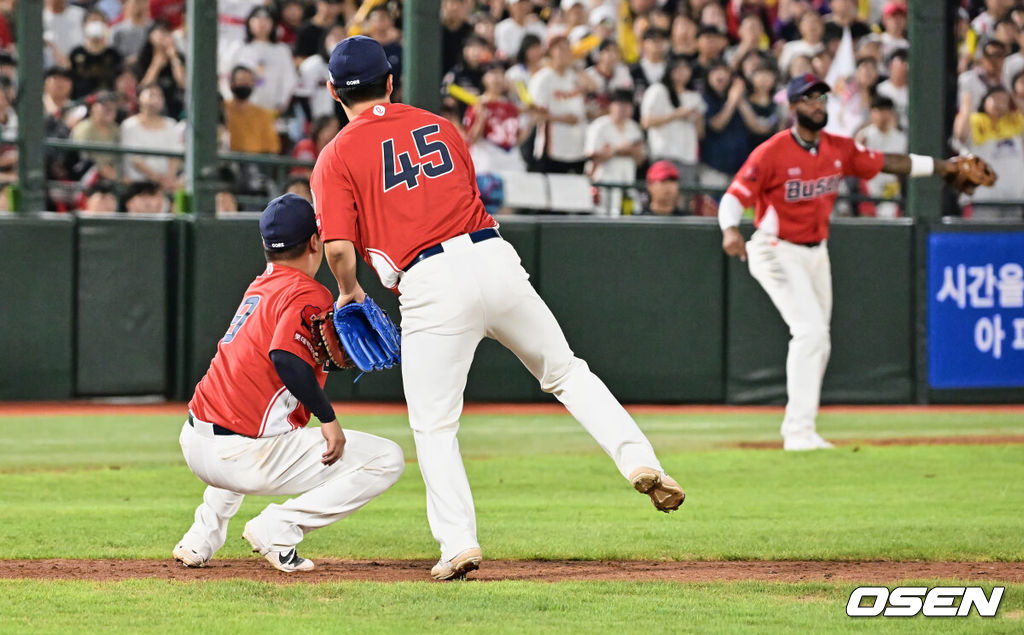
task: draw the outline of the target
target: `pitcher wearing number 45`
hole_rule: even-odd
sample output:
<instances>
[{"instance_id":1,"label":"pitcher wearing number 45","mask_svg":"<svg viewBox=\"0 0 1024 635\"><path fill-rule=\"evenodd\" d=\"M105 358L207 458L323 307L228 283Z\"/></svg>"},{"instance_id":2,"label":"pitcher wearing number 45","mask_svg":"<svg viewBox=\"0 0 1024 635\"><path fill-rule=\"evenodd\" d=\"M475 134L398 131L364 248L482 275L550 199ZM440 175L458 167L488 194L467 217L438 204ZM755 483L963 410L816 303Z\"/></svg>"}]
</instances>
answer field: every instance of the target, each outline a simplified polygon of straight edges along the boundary
<instances>
[{"instance_id":1,"label":"pitcher wearing number 45","mask_svg":"<svg viewBox=\"0 0 1024 635\"><path fill-rule=\"evenodd\" d=\"M331 94L343 104L351 122L321 152L311 178L318 221L329 264L339 284L338 305L364 301L365 294L355 279L357 253L375 269L384 285L400 293L402 324L401 360L404 389L421 472L426 486L428 521L441 549L440 560L430 573L437 579L458 578L479 567L482 557L477 537L473 501L459 450L457 435L467 375L479 342L485 337L495 339L514 352L547 391L556 395L613 459L621 474L665 512L679 507L685 497L680 486L663 472L648 440L602 382L572 352L552 313L533 289L514 249L500 237L495 220L486 213L476 186L474 169L464 139L448 121L421 109L389 102L392 89L391 68L379 43L359 35L345 40L334 49L329 64Z\"/></svg>"},{"instance_id":2,"label":"pitcher wearing number 45","mask_svg":"<svg viewBox=\"0 0 1024 635\"><path fill-rule=\"evenodd\" d=\"M832 288L827 242L830 218L840 182L847 175L869 180L880 172L917 177L939 174L953 187L969 193L979 185L993 184L996 176L985 162L973 156L956 157L946 161L918 155L884 154L864 148L849 138L822 132L827 122L826 104L829 86L811 73L792 78L787 87L787 95L796 119L795 126L772 137L753 150L723 197L718 211L725 253L749 262L750 274L761 284L787 324L791 335L786 365L788 401L781 429L785 450L829 449L833 446L815 431L822 381L830 353L830 322L832 306ZM756 230L749 242L745 242L738 228L745 208L754 208Z\"/></svg>"}]
</instances>

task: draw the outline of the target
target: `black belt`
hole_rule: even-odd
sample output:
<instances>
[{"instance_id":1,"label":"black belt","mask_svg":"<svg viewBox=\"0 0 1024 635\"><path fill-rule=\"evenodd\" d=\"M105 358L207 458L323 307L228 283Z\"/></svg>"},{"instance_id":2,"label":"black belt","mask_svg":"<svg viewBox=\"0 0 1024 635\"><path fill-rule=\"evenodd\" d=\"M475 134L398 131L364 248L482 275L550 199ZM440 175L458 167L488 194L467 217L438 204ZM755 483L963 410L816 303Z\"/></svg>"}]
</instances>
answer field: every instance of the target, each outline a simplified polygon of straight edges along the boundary
<instances>
[{"instance_id":1,"label":"black belt","mask_svg":"<svg viewBox=\"0 0 1024 635\"><path fill-rule=\"evenodd\" d=\"M816 247L822 244L822 241L816 241L818 242L798 243L794 242L792 244L804 247L813 248L811 247Z\"/></svg>"},{"instance_id":2,"label":"black belt","mask_svg":"<svg viewBox=\"0 0 1024 635\"><path fill-rule=\"evenodd\" d=\"M239 434L227 428L220 426L216 424L211 424L212 426L214 435L239 435ZM188 419L188 424L193 427L195 427L193 417L190 412Z\"/></svg>"},{"instance_id":3,"label":"black belt","mask_svg":"<svg viewBox=\"0 0 1024 635\"><path fill-rule=\"evenodd\" d=\"M431 247L426 248L421 251L405 266L404 271L408 272L414 265L425 259L444 252L443 244L438 244ZM468 235L472 243L476 243L493 238L498 238L501 236L496 228L486 228L469 233Z\"/></svg>"}]
</instances>

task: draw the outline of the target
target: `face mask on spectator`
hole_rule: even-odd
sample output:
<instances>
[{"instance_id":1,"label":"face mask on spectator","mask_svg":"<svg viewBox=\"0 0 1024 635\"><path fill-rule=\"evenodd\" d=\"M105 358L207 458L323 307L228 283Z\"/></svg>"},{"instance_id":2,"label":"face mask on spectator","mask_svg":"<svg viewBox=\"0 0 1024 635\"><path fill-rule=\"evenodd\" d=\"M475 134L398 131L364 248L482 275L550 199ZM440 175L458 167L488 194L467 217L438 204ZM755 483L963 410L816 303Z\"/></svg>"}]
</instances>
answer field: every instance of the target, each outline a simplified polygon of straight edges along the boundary
<instances>
[{"instance_id":1,"label":"face mask on spectator","mask_svg":"<svg viewBox=\"0 0 1024 635\"><path fill-rule=\"evenodd\" d=\"M86 24L83 30L84 36L88 39L99 39L105 37L106 33L106 27L102 22L94 20Z\"/></svg>"},{"instance_id":2,"label":"face mask on spectator","mask_svg":"<svg viewBox=\"0 0 1024 635\"><path fill-rule=\"evenodd\" d=\"M245 86L240 85L236 86L232 86L231 91L236 98L240 100L246 100L252 95L253 87L249 86Z\"/></svg>"}]
</instances>

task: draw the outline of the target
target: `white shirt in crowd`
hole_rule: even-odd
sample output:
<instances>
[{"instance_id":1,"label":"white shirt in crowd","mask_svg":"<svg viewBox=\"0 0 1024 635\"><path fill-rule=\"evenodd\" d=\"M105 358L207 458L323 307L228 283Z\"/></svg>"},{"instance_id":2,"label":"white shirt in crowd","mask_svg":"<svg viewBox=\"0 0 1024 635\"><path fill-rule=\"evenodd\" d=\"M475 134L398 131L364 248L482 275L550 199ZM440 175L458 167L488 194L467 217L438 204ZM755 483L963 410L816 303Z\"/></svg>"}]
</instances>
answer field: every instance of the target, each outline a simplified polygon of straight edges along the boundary
<instances>
[{"instance_id":1,"label":"white shirt in crowd","mask_svg":"<svg viewBox=\"0 0 1024 635\"><path fill-rule=\"evenodd\" d=\"M614 123L610 115L603 115L590 123L586 131L585 153L590 155L599 151L607 145L614 148L644 140L643 133L639 125L631 119L626 119L619 127ZM593 182L618 183L634 183L636 179L637 163L631 156L615 156L595 166L592 176Z\"/></svg>"},{"instance_id":2,"label":"white shirt in crowd","mask_svg":"<svg viewBox=\"0 0 1024 635\"><path fill-rule=\"evenodd\" d=\"M652 84L661 81L667 67L667 62L654 62L641 58L639 64L647 80Z\"/></svg>"},{"instance_id":3,"label":"white shirt in crowd","mask_svg":"<svg viewBox=\"0 0 1024 635\"><path fill-rule=\"evenodd\" d=\"M294 95L301 97L309 97L311 114L313 118L334 114L334 101L326 87L329 76L327 63L320 54L315 54L306 58L299 66L299 76Z\"/></svg>"},{"instance_id":4,"label":"white shirt in crowd","mask_svg":"<svg viewBox=\"0 0 1024 635\"><path fill-rule=\"evenodd\" d=\"M290 103L298 80L290 48L286 44L253 41L242 45L235 50L228 71L236 66L241 65L252 69L256 83L250 101L255 104L269 110L280 112L284 111ZM229 91L225 98L231 97Z\"/></svg>"},{"instance_id":5,"label":"white shirt in crowd","mask_svg":"<svg viewBox=\"0 0 1024 635\"><path fill-rule=\"evenodd\" d=\"M884 132L870 124L857 133L856 140L866 147L886 153L897 154L906 154L908 150L908 139L905 132L897 128ZM898 175L880 173L867 182L867 194L872 197L889 198L898 196L900 189ZM899 207L894 203L881 203L876 205L876 216L882 218L893 218L899 215Z\"/></svg>"},{"instance_id":6,"label":"white shirt in crowd","mask_svg":"<svg viewBox=\"0 0 1024 635\"><path fill-rule=\"evenodd\" d=\"M535 146L537 157L547 148L547 156L557 161L570 162L582 161L585 157L584 144L587 123L585 113L584 95L577 83L576 71L568 68L561 76L549 67L545 67L536 73L530 82L529 91L535 104L547 109L552 115L575 115L578 123L572 124L552 122L538 128L537 138Z\"/></svg>"},{"instance_id":7,"label":"white shirt in crowd","mask_svg":"<svg viewBox=\"0 0 1024 635\"><path fill-rule=\"evenodd\" d=\"M894 103L898 117L900 127L905 130L909 130L909 95L908 86L898 87L893 85L891 81L887 79L877 85L876 91L878 95L890 98Z\"/></svg>"},{"instance_id":8,"label":"white shirt in crowd","mask_svg":"<svg viewBox=\"0 0 1024 635\"><path fill-rule=\"evenodd\" d=\"M121 145L127 148L140 148L160 150L184 150L181 132L173 119L166 117L161 117L163 126L159 128L147 128L142 125L140 116L136 115L125 120L121 125ZM140 159L153 171L159 174L165 174L169 168L169 159L165 157L134 155L129 155L124 156L124 174L130 180L135 181L146 180L147 177L134 168L132 164L133 160Z\"/></svg>"},{"instance_id":9,"label":"white shirt in crowd","mask_svg":"<svg viewBox=\"0 0 1024 635\"><path fill-rule=\"evenodd\" d=\"M1018 74L1024 70L1024 52L1018 52L1010 55L1004 60L1003 69L1003 84L1012 94L1013 86L1013 78Z\"/></svg>"},{"instance_id":10,"label":"white shirt in crowd","mask_svg":"<svg viewBox=\"0 0 1024 635\"><path fill-rule=\"evenodd\" d=\"M596 66L590 66L583 72L594 84L598 93L608 94L617 89L633 90L633 79L628 67L624 63L619 63L615 67L610 78L604 76L598 71Z\"/></svg>"},{"instance_id":11,"label":"white shirt in crowd","mask_svg":"<svg viewBox=\"0 0 1024 635\"><path fill-rule=\"evenodd\" d=\"M222 47L244 44L246 32L246 22L249 15L255 7L266 4L263 0L217 0L218 20L218 46Z\"/></svg>"},{"instance_id":12,"label":"white shirt in crowd","mask_svg":"<svg viewBox=\"0 0 1024 635\"><path fill-rule=\"evenodd\" d=\"M83 21L85 14L85 9L68 3L63 12L58 14L52 12L48 9L43 9L43 25L44 37L48 37L58 49L65 55L83 42Z\"/></svg>"},{"instance_id":13,"label":"white shirt in crowd","mask_svg":"<svg viewBox=\"0 0 1024 635\"><path fill-rule=\"evenodd\" d=\"M699 151L699 137L696 125L692 122L684 119L675 119L667 123L647 129L649 155L652 160L668 159L685 164L695 165L698 161ZM640 118L654 116L666 116L675 109L670 102L669 89L661 82L650 86L644 93L640 107ZM703 115L706 111L706 103L701 94L695 91L686 90L679 96L680 108L695 109Z\"/></svg>"},{"instance_id":14,"label":"white shirt in crowd","mask_svg":"<svg viewBox=\"0 0 1024 635\"><path fill-rule=\"evenodd\" d=\"M495 24L494 35L495 47L508 59L514 59L518 53L523 37L529 32L540 38L542 42L546 40L546 25L540 21L528 21L526 25L521 26L511 18L507 18Z\"/></svg>"}]
</instances>

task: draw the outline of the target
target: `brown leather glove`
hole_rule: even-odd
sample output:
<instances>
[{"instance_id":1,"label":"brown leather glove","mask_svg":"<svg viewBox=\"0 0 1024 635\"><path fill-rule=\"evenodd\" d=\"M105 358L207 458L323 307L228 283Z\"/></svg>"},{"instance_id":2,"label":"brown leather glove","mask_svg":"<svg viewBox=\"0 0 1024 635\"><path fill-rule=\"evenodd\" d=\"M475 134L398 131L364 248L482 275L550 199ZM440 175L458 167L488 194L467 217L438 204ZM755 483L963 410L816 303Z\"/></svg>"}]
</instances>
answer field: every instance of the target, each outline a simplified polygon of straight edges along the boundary
<instances>
[{"instance_id":1,"label":"brown leather glove","mask_svg":"<svg viewBox=\"0 0 1024 635\"><path fill-rule=\"evenodd\" d=\"M952 187L968 195L972 194L977 186L991 186L996 182L997 176L989 164L979 157L969 154L951 158L948 161L954 169L945 175L946 182Z\"/></svg>"},{"instance_id":2,"label":"brown leather glove","mask_svg":"<svg viewBox=\"0 0 1024 635\"><path fill-rule=\"evenodd\" d=\"M314 350L314 359L318 365L330 363L332 369L343 369L353 367L354 363L343 346L334 325L333 316L334 311L332 307L310 318Z\"/></svg>"}]
</instances>

